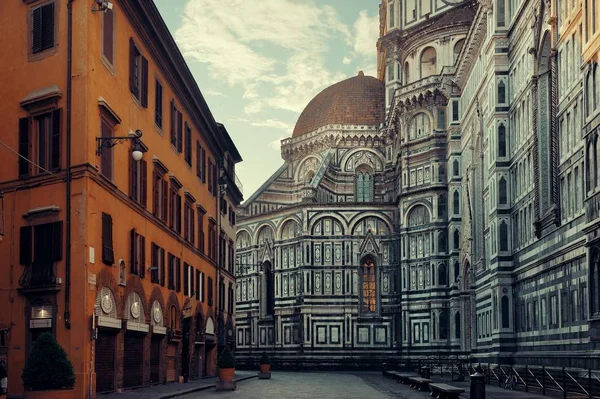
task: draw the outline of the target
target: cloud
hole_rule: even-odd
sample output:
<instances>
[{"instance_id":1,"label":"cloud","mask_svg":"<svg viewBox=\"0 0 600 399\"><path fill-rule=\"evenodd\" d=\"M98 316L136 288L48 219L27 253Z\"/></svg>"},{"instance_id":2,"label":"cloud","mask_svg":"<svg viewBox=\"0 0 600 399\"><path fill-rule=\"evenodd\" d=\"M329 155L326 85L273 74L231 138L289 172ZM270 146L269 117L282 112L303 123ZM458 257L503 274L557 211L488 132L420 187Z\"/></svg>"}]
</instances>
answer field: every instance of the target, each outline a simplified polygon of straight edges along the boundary
<instances>
[{"instance_id":1,"label":"cloud","mask_svg":"<svg viewBox=\"0 0 600 399\"><path fill-rule=\"evenodd\" d=\"M259 102L253 102L249 104L247 104L244 108L244 112L249 115L255 114L261 112L262 110L262 104Z\"/></svg>"},{"instance_id":2,"label":"cloud","mask_svg":"<svg viewBox=\"0 0 600 399\"><path fill-rule=\"evenodd\" d=\"M259 121L251 122L252 126L273 128L286 130L291 132L292 128L290 124L277 120L272 119L268 119L264 121Z\"/></svg>"},{"instance_id":3,"label":"cloud","mask_svg":"<svg viewBox=\"0 0 600 399\"><path fill-rule=\"evenodd\" d=\"M354 24L353 48L354 52L357 56L369 57L374 59L376 56L376 45L379 35L379 18L377 15L370 17L367 10L362 10Z\"/></svg>"},{"instance_id":4,"label":"cloud","mask_svg":"<svg viewBox=\"0 0 600 399\"><path fill-rule=\"evenodd\" d=\"M175 38L184 56L191 61L206 64L211 78L226 82L230 87L239 86L243 89L242 98L253 103L245 105L245 113L250 114L260 113L266 107L298 112L322 89L344 78L344 74L331 72L325 65L325 56L333 39L339 39L352 49L356 37L350 28L342 22L336 10L328 5L323 5L316 1L274 0L249 1L243 0L189 0L184 8L182 25L175 33Z\"/></svg>"},{"instance_id":5,"label":"cloud","mask_svg":"<svg viewBox=\"0 0 600 399\"><path fill-rule=\"evenodd\" d=\"M221 96L226 97L226 95L220 92L215 90L207 89L208 90L204 90L201 92L205 95L217 96Z\"/></svg>"},{"instance_id":6,"label":"cloud","mask_svg":"<svg viewBox=\"0 0 600 399\"><path fill-rule=\"evenodd\" d=\"M280 151L281 145L281 140L282 140L288 137L281 137L277 139L270 142L269 144L269 148L276 151Z\"/></svg>"},{"instance_id":7,"label":"cloud","mask_svg":"<svg viewBox=\"0 0 600 399\"><path fill-rule=\"evenodd\" d=\"M350 58L346 56L347 57L344 57L342 62L343 62L344 65L348 65L352 62Z\"/></svg>"}]
</instances>

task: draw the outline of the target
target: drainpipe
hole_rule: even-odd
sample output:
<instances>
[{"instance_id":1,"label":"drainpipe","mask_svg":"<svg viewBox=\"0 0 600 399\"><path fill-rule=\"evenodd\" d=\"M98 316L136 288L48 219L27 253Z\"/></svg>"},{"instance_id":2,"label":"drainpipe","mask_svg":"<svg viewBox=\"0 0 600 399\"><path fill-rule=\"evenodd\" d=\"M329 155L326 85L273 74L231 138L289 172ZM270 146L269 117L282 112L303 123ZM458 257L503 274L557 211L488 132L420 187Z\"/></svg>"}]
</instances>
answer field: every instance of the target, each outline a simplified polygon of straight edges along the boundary
<instances>
[{"instance_id":1,"label":"drainpipe","mask_svg":"<svg viewBox=\"0 0 600 399\"><path fill-rule=\"evenodd\" d=\"M217 353L218 351L220 335L219 332L221 325L219 324L221 315L220 308L221 304L220 291L221 286L220 282L221 268L221 232L220 234L221 225L221 171L223 163L222 158L218 158L217 162L217 197L216 195L217 203L217 257L217 265L216 281L217 288L216 309L215 309L217 324Z\"/></svg>"},{"instance_id":2,"label":"drainpipe","mask_svg":"<svg viewBox=\"0 0 600 399\"><path fill-rule=\"evenodd\" d=\"M65 293L65 305L64 318L65 326L69 331L71 327L70 314L70 294L71 278L70 274L71 264L71 118L72 96L72 57L73 21L72 4L74 0L69 0L67 4L68 16L67 62L66 101L66 152L67 156L66 171L66 248Z\"/></svg>"}]
</instances>

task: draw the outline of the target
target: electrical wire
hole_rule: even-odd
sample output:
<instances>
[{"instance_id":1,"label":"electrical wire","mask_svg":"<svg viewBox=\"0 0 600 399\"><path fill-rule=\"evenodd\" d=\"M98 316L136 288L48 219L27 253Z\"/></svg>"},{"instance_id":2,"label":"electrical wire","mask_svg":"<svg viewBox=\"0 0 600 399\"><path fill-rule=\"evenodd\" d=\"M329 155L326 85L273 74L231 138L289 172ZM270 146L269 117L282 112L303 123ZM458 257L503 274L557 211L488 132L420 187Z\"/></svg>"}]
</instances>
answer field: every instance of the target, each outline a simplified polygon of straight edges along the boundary
<instances>
[{"instance_id":1,"label":"electrical wire","mask_svg":"<svg viewBox=\"0 0 600 399\"><path fill-rule=\"evenodd\" d=\"M20 154L5 143L4 142L0 140L0 144L1 144L19 157L25 160L31 164L35 166L46 173L50 174L51 175L56 176L55 174L49 171L38 164L34 162Z\"/></svg>"}]
</instances>

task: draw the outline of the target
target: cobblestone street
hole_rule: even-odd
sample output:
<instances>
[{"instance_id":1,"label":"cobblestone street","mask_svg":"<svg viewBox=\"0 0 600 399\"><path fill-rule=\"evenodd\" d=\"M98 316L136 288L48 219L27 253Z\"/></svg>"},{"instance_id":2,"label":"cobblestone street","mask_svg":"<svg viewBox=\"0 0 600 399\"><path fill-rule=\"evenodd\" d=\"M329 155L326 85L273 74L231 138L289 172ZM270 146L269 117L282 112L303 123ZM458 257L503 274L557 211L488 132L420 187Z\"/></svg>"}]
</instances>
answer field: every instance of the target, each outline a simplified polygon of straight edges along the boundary
<instances>
[{"instance_id":1,"label":"cobblestone street","mask_svg":"<svg viewBox=\"0 0 600 399\"><path fill-rule=\"evenodd\" d=\"M216 398L223 399L232 398L257 399L312 398L316 399L343 398L360 398L373 399L396 398L404 399L415 398L431 398L430 393L412 390L406 385L382 377L381 373L374 372L354 373L332 372L276 372L272 374L272 380L251 379L237 383L237 390L232 392L218 392L212 389L191 394L181 397L186 399L199 398ZM529 393L505 390L492 386L487 386L487 399L544 398L541 396ZM460 398L468 398L468 383L450 383L465 388L466 393Z\"/></svg>"}]
</instances>

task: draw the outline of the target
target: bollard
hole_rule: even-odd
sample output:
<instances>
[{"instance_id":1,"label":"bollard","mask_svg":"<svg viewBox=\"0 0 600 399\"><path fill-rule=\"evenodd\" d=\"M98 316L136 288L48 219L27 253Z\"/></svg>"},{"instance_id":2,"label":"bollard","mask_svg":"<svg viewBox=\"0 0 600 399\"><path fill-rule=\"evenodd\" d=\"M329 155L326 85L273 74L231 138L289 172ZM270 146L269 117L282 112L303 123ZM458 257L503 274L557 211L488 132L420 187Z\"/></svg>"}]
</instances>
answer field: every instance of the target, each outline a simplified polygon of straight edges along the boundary
<instances>
[{"instance_id":1,"label":"bollard","mask_svg":"<svg viewBox=\"0 0 600 399\"><path fill-rule=\"evenodd\" d=\"M470 399L485 399L486 395L485 376L477 370L476 373L470 376L471 379L470 384Z\"/></svg>"},{"instance_id":2,"label":"bollard","mask_svg":"<svg viewBox=\"0 0 600 399\"><path fill-rule=\"evenodd\" d=\"M422 378L426 379L430 379L431 377L431 371L430 367L426 366L423 366L421 369L421 374Z\"/></svg>"}]
</instances>

